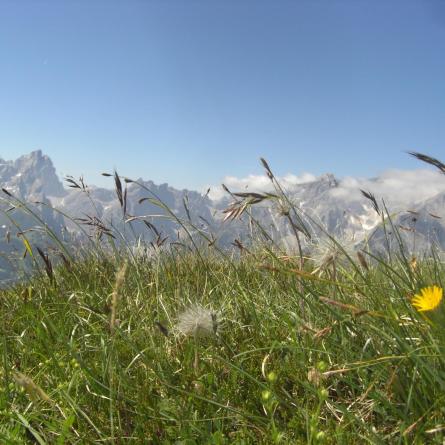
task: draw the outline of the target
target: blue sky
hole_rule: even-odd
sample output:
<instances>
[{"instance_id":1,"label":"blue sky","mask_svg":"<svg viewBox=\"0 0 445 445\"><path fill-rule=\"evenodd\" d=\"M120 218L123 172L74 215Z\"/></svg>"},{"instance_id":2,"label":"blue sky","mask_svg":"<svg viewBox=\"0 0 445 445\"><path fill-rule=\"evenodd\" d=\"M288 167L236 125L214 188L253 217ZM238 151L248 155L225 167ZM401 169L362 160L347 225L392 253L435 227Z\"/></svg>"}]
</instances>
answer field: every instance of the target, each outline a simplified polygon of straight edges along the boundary
<instances>
[{"instance_id":1,"label":"blue sky","mask_svg":"<svg viewBox=\"0 0 445 445\"><path fill-rule=\"evenodd\" d=\"M278 175L332 172L339 176L374 176L388 168L416 168L420 164L403 152L414 150L445 159L445 4L442 0L301 1L259 0L65 1L0 1L0 158L12 159L37 148L50 156L60 174L85 175L87 183L108 184L99 174L117 167L120 174L169 183L179 188L198 188L221 182L227 174L241 178L263 172L257 158L264 156Z\"/></svg>"}]
</instances>

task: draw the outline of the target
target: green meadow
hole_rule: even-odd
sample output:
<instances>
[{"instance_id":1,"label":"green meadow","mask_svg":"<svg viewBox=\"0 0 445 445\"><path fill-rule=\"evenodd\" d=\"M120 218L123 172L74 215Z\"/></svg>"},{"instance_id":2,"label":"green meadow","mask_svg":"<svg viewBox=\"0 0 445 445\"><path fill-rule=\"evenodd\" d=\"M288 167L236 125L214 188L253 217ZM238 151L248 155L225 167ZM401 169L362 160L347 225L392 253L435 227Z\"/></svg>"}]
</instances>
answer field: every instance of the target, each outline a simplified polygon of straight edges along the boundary
<instances>
[{"instance_id":1,"label":"green meadow","mask_svg":"<svg viewBox=\"0 0 445 445\"><path fill-rule=\"evenodd\" d=\"M442 444L445 437L445 311L441 297L445 279L443 260L434 251L422 258L407 256L402 244L389 255L377 256L365 251L352 254L333 240L322 260L313 261L309 253L287 255L265 242L247 247L239 243L235 253L219 251L211 246L156 246L137 252L125 244L117 245L107 232L103 240L114 248L94 249L57 264L24 239L24 248L42 270L29 280L0 291L0 442L6 444L83 444L88 443L225 444ZM284 212L299 241L305 236L304 222L278 187L275 196L288 211ZM250 209L261 198L246 194L227 213L230 218L249 216ZM390 216L382 213L382 224L391 224Z\"/></svg>"}]
</instances>

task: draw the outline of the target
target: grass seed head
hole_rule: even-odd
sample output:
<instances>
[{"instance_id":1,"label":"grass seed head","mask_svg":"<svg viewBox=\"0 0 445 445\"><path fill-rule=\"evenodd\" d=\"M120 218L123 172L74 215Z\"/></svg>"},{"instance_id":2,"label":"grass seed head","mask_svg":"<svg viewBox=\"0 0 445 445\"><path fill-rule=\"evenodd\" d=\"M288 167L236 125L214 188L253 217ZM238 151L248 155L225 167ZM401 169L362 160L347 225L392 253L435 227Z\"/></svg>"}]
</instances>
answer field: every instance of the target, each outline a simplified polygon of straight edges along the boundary
<instances>
[{"instance_id":1,"label":"grass seed head","mask_svg":"<svg viewBox=\"0 0 445 445\"><path fill-rule=\"evenodd\" d=\"M18 371L13 371L13 378L17 385L21 386L28 394L33 401L42 400L46 402L52 403L51 399L41 387L34 382L31 378L24 374Z\"/></svg>"},{"instance_id":2,"label":"grass seed head","mask_svg":"<svg viewBox=\"0 0 445 445\"><path fill-rule=\"evenodd\" d=\"M124 283L127 267L127 263L125 262L118 271L116 275L116 279L115 284L112 295L110 313L111 311L110 320L110 331L113 332L115 328L121 323L116 319L117 303L118 305L119 294Z\"/></svg>"}]
</instances>

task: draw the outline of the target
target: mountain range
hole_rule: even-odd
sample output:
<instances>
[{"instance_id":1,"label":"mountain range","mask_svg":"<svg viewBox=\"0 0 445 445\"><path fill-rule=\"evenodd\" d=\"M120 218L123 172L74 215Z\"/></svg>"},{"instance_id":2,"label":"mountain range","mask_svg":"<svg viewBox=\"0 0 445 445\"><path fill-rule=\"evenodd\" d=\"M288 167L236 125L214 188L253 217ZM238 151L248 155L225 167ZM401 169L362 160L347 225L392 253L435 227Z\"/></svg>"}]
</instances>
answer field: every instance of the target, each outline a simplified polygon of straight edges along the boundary
<instances>
[{"instance_id":1,"label":"mountain range","mask_svg":"<svg viewBox=\"0 0 445 445\"><path fill-rule=\"evenodd\" d=\"M23 238L30 238L45 249L45 242L42 236L42 224L53 231L55 236L65 240L82 240L82 233L94 233L106 237L109 232L117 239L121 236L141 241L185 243L188 238L204 240L196 232L206 235L208 243L227 248L236 240L248 244L253 236L261 236L261 230L246 217L224 220L226 215L223 211L233 203L235 197L227 195L219 200L211 200L209 195L187 190L178 190L165 184L157 185L148 180L126 180L110 173L110 190L85 184L83 178L66 177L65 186L58 176L50 158L38 150L12 161L0 160L0 184L3 190L0 220L0 279L11 279L11 257L23 255ZM413 193L413 200L391 197L389 211L392 216L392 226L383 226L381 215L376 211L374 203L356 188L349 186L331 174L325 174L311 181L286 187L289 201L308 216L306 221L315 239L330 235L344 242L363 247L365 244L376 250L384 250L390 242L397 245L396 228L407 249L416 254L427 251L433 246L445 251L445 187L426 199ZM264 227L276 244L290 253L295 252L296 242L288 220L275 200L265 199L251 208L251 216ZM367 181L369 188L377 187L379 179ZM375 196L375 202L381 211L383 205L379 196ZM445 181L445 175L436 174L437 181ZM185 222L183 226L178 224L176 218ZM27 203L26 209L21 208L23 202ZM253 193L257 190L240 190Z\"/></svg>"}]
</instances>

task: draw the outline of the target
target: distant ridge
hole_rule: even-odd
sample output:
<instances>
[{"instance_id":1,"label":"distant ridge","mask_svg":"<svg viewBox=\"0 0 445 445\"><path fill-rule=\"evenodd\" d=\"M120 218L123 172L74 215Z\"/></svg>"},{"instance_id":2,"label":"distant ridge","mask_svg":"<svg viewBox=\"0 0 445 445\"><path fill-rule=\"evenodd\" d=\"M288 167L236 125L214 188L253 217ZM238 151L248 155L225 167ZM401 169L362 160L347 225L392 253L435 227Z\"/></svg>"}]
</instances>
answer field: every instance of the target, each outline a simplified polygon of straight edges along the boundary
<instances>
[{"instance_id":1,"label":"distant ridge","mask_svg":"<svg viewBox=\"0 0 445 445\"><path fill-rule=\"evenodd\" d=\"M78 225L61 216L62 211L75 218L97 217L106 224L125 231L121 206L114 190L113 178L110 178L110 189L88 186L88 194L76 189L65 187L58 176L50 158L38 150L12 161L6 161L0 158L0 186L14 196L31 203L44 202L48 204L44 208L32 204L48 226L58 233L70 233L72 238L79 235ZM146 198L156 196L180 219L187 220L195 227L205 233L224 249L231 246L235 238L247 242L250 235L246 224L238 220L223 222L224 215L222 211L233 198L228 197L218 201L212 201L207 195L194 191L178 190L165 184L157 185L151 181L139 179L141 186L134 183L122 183L126 190L126 217L132 219L132 236L150 240L154 235L138 217L141 217L154 226L160 235L174 242L180 240L182 229L171 219L166 218L166 212ZM325 174L312 181L287 187L288 196L296 206L310 216L313 231L318 236L324 236L320 226L332 236L358 246L364 246L368 239L371 247L378 250L385 248L384 231L378 228L381 218L360 191L359 187L351 186L339 180L332 174ZM427 199L418 201L414 200L407 205L406 198L402 203L396 195L390 202L394 225L401 228L401 236L406 242L408 248L416 252L428 251L433 245L445 251L445 186L442 191ZM271 205L262 204L252 209L254 216L268 229L276 243L289 252L295 252L295 238L286 221ZM21 230L31 230L37 222L17 213L5 215L8 206L5 201L1 206L0 227L0 247L6 254L17 247L17 230L9 218L19 218ZM380 184L378 179L368 181L371 186ZM6 262L0 260L0 266L7 270ZM16 239L15 245L6 239Z\"/></svg>"}]
</instances>

